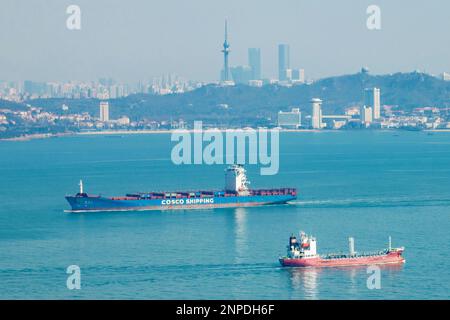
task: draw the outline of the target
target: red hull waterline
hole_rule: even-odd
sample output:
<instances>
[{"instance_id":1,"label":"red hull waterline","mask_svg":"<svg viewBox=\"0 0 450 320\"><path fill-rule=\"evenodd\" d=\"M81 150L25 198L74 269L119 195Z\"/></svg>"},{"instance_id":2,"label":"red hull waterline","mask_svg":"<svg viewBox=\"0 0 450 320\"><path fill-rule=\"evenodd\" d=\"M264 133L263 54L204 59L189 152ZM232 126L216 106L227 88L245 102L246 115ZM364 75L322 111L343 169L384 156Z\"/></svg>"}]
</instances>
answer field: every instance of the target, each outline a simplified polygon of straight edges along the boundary
<instances>
[{"instance_id":1,"label":"red hull waterline","mask_svg":"<svg viewBox=\"0 0 450 320\"><path fill-rule=\"evenodd\" d=\"M280 258L279 260L282 266L287 267L340 267L357 266L374 265L397 264L401 264L405 262L405 260L401 255L403 251L392 251L387 253L378 255L368 256L361 256L338 258L324 258L320 257L302 258Z\"/></svg>"}]
</instances>

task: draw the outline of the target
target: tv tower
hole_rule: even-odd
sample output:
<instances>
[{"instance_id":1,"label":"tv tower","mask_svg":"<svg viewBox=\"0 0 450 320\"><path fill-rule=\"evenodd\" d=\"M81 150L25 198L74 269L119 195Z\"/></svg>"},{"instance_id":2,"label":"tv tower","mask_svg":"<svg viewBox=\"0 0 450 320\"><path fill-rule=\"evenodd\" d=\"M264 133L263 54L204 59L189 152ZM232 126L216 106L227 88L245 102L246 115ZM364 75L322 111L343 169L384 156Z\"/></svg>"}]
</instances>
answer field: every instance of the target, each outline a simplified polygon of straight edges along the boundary
<instances>
[{"instance_id":1,"label":"tv tower","mask_svg":"<svg viewBox=\"0 0 450 320\"><path fill-rule=\"evenodd\" d=\"M224 65L222 77L222 81L228 81L230 80L229 75L228 57L230 50L230 46L228 42L227 29L227 20L225 20L225 39L223 45L223 50L220 52L223 52L224 58Z\"/></svg>"}]
</instances>

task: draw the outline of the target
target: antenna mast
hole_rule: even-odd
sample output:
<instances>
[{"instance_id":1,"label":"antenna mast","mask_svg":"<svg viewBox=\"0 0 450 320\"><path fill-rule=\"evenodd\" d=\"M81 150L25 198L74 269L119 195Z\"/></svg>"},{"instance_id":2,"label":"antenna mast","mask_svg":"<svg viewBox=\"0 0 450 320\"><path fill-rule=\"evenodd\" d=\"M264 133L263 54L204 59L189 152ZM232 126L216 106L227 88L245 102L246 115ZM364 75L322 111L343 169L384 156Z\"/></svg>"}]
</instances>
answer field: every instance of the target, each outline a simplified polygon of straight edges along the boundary
<instances>
[{"instance_id":1,"label":"antenna mast","mask_svg":"<svg viewBox=\"0 0 450 320\"><path fill-rule=\"evenodd\" d=\"M222 50L224 57L224 63L222 81L229 81L230 79L229 74L229 70L228 57L230 50L229 48L230 46L228 42L227 22L227 20L225 20L225 37L223 45L223 50Z\"/></svg>"}]
</instances>

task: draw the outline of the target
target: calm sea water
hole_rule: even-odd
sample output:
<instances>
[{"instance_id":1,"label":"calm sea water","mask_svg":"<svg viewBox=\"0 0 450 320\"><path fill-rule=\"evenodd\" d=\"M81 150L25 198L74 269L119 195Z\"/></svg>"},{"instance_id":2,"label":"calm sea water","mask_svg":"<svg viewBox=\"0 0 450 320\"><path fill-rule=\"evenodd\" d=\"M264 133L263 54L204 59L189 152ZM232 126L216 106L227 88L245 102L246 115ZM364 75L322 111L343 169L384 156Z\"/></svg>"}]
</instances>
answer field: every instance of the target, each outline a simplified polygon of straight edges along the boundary
<instances>
[{"instance_id":1,"label":"calm sea water","mask_svg":"<svg viewBox=\"0 0 450 320\"><path fill-rule=\"evenodd\" d=\"M68 214L64 194L77 192L78 179L83 178L87 192L117 195L136 191L222 188L224 166L174 166L170 159L171 144L169 135L131 135L120 138L79 136L22 142L0 142L0 298L93 299L123 298L132 299L448 299L450 286L450 134L442 133L431 135L415 132L325 132L321 133L287 133L281 135L280 172L274 176L260 176L258 166L249 166L248 171L253 187L294 186L300 190L299 200L291 205L252 208L165 212ZM280 268L277 257L284 253L289 235L302 229L317 236L319 252L347 251L347 236L355 237L357 251L376 250L386 247L388 235L392 236L394 246L405 246L406 264L399 268L381 268L381 290L369 290L366 285L368 275L365 268L308 270ZM81 267L81 290L68 290L66 268L74 264Z\"/></svg>"}]
</instances>

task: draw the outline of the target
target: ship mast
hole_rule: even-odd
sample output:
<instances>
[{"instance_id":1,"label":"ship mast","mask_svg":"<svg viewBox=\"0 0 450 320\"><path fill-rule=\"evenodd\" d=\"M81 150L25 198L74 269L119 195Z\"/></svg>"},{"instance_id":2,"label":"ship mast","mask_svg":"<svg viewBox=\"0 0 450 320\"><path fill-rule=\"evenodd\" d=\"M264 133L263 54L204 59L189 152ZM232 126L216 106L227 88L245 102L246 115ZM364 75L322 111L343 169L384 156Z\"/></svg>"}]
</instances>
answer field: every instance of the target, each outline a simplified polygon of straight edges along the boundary
<instances>
[{"instance_id":1,"label":"ship mast","mask_svg":"<svg viewBox=\"0 0 450 320\"><path fill-rule=\"evenodd\" d=\"M78 193L83 194L83 183L81 179L80 180L79 184L80 190L80 192Z\"/></svg>"}]
</instances>

